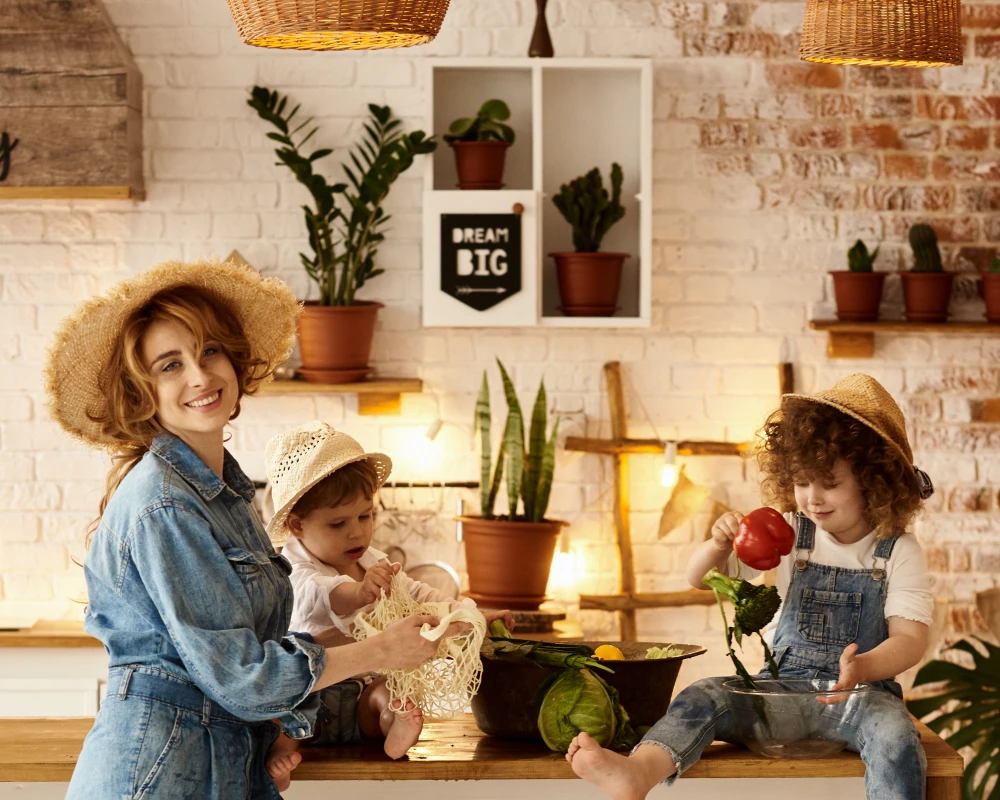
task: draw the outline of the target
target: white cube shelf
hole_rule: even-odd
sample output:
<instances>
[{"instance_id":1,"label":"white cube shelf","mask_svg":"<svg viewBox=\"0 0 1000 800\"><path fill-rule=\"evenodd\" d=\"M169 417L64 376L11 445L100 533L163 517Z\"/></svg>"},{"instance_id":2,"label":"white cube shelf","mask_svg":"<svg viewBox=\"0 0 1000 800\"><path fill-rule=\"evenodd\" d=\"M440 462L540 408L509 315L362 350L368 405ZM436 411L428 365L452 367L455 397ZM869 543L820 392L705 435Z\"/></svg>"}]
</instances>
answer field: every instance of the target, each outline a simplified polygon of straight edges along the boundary
<instances>
[{"instance_id":1,"label":"white cube shelf","mask_svg":"<svg viewBox=\"0 0 1000 800\"><path fill-rule=\"evenodd\" d=\"M536 325L558 327L649 327L651 318L652 220L652 67L649 59L535 59L428 59L425 80L430 98L426 126L440 138L455 118L474 115L484 100L497 97L509 104L516 141L507 154L503 189L494 191L458 190L453 151L444 143L426 162L424 217L424 326L469 327ZM617 313L611 317L567 317L561 313L555 266L550 252L572 251L571 228L551 201L560 186L598 166L607 187L613 161L623 169L622 203L627 214L605 237L600 249L630 253L623 270ZM440 291L440 213L496 209L507 214L517 201L531 209L522 222L522 260L525 278L537 284L523 289L534 304L534 323L526 319L523 297L518 304L513 296L486 312L473 312ZM533 194L535 203L524 203L525 192Z\"/></svg>"}]
</instances>

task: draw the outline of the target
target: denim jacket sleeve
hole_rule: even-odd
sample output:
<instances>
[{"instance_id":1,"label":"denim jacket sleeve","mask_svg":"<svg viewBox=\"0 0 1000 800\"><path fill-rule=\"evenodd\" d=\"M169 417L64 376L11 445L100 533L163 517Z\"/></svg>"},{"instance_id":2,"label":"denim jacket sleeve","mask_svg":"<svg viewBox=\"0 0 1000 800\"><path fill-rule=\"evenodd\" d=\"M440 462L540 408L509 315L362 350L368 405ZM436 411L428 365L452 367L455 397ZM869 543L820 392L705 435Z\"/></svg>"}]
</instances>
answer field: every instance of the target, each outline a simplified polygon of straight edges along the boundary
<instances>
[{"instance_id":1,"label":"denim jacket sleeve","mask_svg":"<svg viewBox=\"0 0 1000 800\"><path fill-rule=\"evenodd\" d=\"M159 614L173 644L190 675L206 695L233 714L252 722L278 718L287 732L300 736L312 733L307 698L326 664L325 648L294 636L261 641L255 630L255 614L249 590L214 536L207 518L181 505L165 504L147 513L133 529L129 544L130 555L141 580Z\"/></svg>"}]
</instances>

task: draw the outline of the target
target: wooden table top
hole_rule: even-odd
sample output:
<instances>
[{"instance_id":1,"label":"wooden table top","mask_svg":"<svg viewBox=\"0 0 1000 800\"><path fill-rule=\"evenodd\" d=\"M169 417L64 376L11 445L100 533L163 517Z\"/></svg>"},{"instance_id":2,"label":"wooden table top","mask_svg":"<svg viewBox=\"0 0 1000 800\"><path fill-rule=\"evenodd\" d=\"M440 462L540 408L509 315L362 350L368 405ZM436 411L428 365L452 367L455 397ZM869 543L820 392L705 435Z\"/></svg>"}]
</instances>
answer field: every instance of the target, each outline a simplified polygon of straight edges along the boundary
<instances>
[{"instance_id":1,"label":"wooden table top","mask_svg":"<svg viewBox=\"0 0 1000 800\"><path fill-rule=\"evenodd\" d=\"M572 779L576 777L562 754L549 752L541 742L519 742L496 739L480 733L469 714L451 720L427 723L420 740L403 760L393 761L383 754L380 744L323 748L302 747L303 761L293 774L295 780L395 780ZM91 718L48 719L5 719L0 727L0 782L66 782L70 778L85 736L94 722ZM844 752L824 759L774 760L757 756L740 747L719 743L708 746L701 761L684 774L685 778L798 778L861 777L865 769L858 755ZM929 777L957 777L963 773L963 758L921 723L917 723L927 755Z\"/></svg>"}]
</instances>

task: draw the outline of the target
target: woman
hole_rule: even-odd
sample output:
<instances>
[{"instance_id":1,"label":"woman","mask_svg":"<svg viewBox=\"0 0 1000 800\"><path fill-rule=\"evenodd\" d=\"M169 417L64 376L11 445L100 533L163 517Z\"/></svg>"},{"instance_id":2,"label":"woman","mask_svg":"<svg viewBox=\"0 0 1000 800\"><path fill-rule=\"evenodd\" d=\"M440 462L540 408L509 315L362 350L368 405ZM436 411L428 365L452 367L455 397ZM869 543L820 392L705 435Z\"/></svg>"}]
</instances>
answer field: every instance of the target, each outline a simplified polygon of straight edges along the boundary
<instances>
[{"instance_id":1,"label":"woman","mask_svg":"<svg viewBox=\"0 0 1000 800\"><path fill-rule=\"evenodd\" d=\"M107 697L86 740L67 795L70 800L101 798L278 798L280 793L263 768L266 752L281 728L295 739L311 735L317 704L310 694L359 673L376 669L416 667L432 658L437 645L418 636L426 617L401 621L372 640L329 649L287 632L293 601L287 561L275 552L251 504L254 487L224 447L224 427L239 413L242 396L254 393L290 352L298 306L287 286L244 267L210 261L162 264L82 305L61 325L49 354L45 380L53 418L74 437L111 452L113 464L89 544L85 567L89 598L85 629L105 643L110 667Z\"/></svg>"}]
</instances>

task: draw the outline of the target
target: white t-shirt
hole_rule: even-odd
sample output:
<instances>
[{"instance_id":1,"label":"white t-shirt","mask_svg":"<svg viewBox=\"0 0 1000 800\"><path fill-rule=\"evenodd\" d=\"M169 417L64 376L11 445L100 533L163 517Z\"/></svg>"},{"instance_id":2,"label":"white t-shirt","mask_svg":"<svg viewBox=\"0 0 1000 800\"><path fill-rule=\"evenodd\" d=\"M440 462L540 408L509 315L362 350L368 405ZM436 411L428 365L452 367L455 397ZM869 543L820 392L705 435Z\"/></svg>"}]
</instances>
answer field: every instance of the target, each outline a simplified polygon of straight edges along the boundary
<instances>
[{"instance_id":1,"label":"white t-shirt","mask_svg":"<svg viewBox=\"0 0 1000 800\"><path fill-rule=\"evenodd\" d=\"M884 613L886 619L895 616L931 625L934 603L930 587L930 580L922 550L914 535L905 534L898 537L890 557L885 564L887 586ZM813 548L808 554L808 562L827 566L854 569L874 569L874 554L878 543L872 532L854 544L842 544L827 532L817 526L814 537ZM795 568L796 552L794 547L790 554L783 557L777 568L776 586L783 601ZM764 631L764 639L771 645L781 612L781 608ZM750 581L763 573L740 562L740 577ZM797 518L793 512L783 515L797 532ZM734 574L737 560L733 553L728 564L728 574Z\"/></svg>"},{"instance_id":2,"label":"white t-shirt","mask_svg":"<svg viewBox=\"0 0 1000 800\"><path fill-rule=\"evenodd\" d=\"M294 601L290 630L310 633L317 641L333 639L342 643L353 641L353 623L358 613L371 611L376 603L369 604L347 615L340 616L331 611L329 595L332 589L345 582L356 582L354 578L342 574L316 557L295 536L289 536L281 552L293 566L290 577L294 594ZM453 609L457 607L477 608L475 603L470 597L458 602L428 585L414 580L401 573L406 581L410 595L417 603L451 601ZM380 562L389 563L386 554L370 547L358 562L365 571Z\"/></svg>"}]
</instances>

